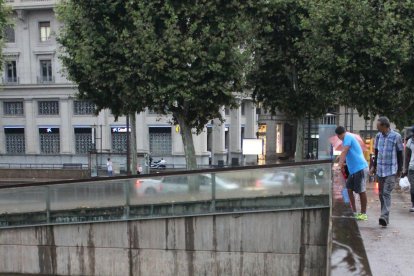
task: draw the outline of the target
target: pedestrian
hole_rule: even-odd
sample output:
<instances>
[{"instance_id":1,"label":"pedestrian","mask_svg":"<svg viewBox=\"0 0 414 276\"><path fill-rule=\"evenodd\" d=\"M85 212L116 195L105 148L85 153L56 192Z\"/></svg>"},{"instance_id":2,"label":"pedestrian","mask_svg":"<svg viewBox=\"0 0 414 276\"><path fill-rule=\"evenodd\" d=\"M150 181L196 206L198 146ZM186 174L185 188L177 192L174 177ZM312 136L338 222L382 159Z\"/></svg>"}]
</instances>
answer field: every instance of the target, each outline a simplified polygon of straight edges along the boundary
<instances>
[{"instance_id":1,"label":"pedestrian","mask_svg":"<svg viewBox=\"0 0 414 276\"><path fill-rule=\"evenodd\" d=\"M414 212L414 143L412 135L408 140L406 146L405 162L403 163L405 164L403 176L408 176L408 177L410 184L410 189L412 206L409 210L410 212ZM414 125L411 129L412 133L414 133Z\"/></svg>"},{"instance_id":2,"label":"pedestrian","mask_svg":"<svg viewBox=\"0 0 414 276\"><path fill-rule=\"evenodd\" d=\"M106 166L107 164L107 168L108 176L112 176L113 174L113 165L111 160L110 159L109 157L107 160Z\"/></svg>"},{"instance_id":3,"label":"pedestrian","mask_svg":"<svg viewBox=\"0 0 414 276\"><path fill-rule=\"evenodd\" d=\"M339 139L342 140L342 152L339 161L339 166L344 174L345 172L345 160L349 174L346 181L346 186L354 215L356 219L365 221L369 218L366 213L367 205L366 184L368 173L368 164L365 159L363 153L361 146L355 137L351 134L346 132L345 128L342 126L338 126L335 131ZM356 209L354 192L359 194L361 205L361 211L359 214Z\"/></svg>"},{"instance_id":4,"label":"pedestrian","mask_svg":"<svg viewBox=\"0 0 414 276\"><path fill-rule=\"evenodd\" d=\"M390 128L390 120L386 117L380 117L377 121L377 128L379 132L375 138L374 149L375 151L374 164L371 170L372 174L376 173L379 185L379 197L381 205L381 214L379 220L379 224L385 228L389 223L389 216L391 205L391 193L395 185L397 178L401 177L401 173L403 166L403 147L401 135Z\"/></svg>"}]
</instances>

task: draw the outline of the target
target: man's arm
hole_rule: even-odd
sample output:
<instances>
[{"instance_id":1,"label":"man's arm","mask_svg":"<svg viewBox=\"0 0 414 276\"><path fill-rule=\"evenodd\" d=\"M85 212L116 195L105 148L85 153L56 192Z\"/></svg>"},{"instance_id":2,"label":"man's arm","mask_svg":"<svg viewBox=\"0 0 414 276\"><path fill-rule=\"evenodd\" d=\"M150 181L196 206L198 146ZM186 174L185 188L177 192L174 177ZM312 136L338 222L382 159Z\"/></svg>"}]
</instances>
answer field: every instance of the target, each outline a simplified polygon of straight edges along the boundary
<instances>
[{"instance_id":1,"label":"man's arm","mask_svg":"<svg viewBox=\"0 0 414 276\"><path fill-rule=\"evenodd\" d=\"M397 159L398 168L397 171L397 175L398 177L402 175L401 174L403 167L403 152L404 146L403 148L402 140L401 136L398 136L397 139L396 143Z\"/></svg>"},{"instance_id":2,"label":"man's arm","mask_svg":"<svg viewBox=\"0 0 414 276\"><path fill-rule=\"evenodd\" d=\"M406 146L405 152L405 156L404 158L405 160L404 165L405 163L404 167L403 174L402 176L406 176L408 172L409 166L410 161L412 152L410 148L408 147L410 146Z\"/></svg>"},{"instance_id":3,"label":"man's arm","mask_svg":"<svg viewBox=\"0 0 414 276\"><path fill-rule=\"evenodd\" d=\"M350 146L344 146L339 159L339 165L341 169L343 167L345 162L346 156L350 148Z\"/></svg>"}]
</instances>

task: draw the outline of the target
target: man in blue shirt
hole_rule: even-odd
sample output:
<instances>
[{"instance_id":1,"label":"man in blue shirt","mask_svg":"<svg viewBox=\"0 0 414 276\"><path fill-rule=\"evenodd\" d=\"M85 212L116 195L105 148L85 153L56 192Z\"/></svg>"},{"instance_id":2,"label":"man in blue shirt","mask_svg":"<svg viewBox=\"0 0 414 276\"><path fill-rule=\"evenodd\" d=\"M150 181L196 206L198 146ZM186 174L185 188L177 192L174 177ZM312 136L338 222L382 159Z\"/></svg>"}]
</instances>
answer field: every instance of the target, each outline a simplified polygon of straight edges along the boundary
<instances>
[{"instance_id":1,"label":"man in blue shirt","mask_svg":"<svg viewBox=\"0 0 414 276\"><path fill-rule=\"evenodd\" d=\"M386 117L380 117L377 122L377 128L379 132L376 136L374 146L375 152L374 165L372 169L372 173L376 173L379 184L379 197L381 205L381 215L379 219L379 224L385 228L389 223L389 216L391 205L391 193L394 187L396 181L401 175L403 164L403 147L401 135L394 131L390 127L390 120Z\"/></svg>"},{"instance_id":2,"label":"man in blue shirt","mask_svg":"<svg viewBox=\"0 0 414 276\"><path fill-rule=\"evenodd\" d=\"M346 132L344 127L338 126L335 131L339 139L343 141L342 147L343 149L340 158L339 165L342 171L344 169L345 159L349 171L349 175L346 182L346 186L351 203L352 209L357 220L367 220L368 218L366 212L367 207L366 184L368 173L368 164L365 159L363 153L361 146L353 134ZM355 203L354 192L359 194L361 203L361 213L357 213Z\"/></svg>"}]
</instances>

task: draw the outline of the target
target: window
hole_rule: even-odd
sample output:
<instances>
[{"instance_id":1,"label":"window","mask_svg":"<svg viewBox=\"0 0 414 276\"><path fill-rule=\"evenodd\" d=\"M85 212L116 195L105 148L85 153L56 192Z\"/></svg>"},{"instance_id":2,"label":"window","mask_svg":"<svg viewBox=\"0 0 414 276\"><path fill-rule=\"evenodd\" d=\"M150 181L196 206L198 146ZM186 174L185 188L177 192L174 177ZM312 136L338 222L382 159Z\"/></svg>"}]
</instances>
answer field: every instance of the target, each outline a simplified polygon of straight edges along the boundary
<instances>
[{"instance_id":1,"label":"window","mask_svg":"<svg viewBox=\"0 0 414 276\"><path fill-rule=\"evenodd\" d=\"M92 149L92 129L90 128L76 128L74 129L75 135L75 149L77 154L85 154L89 153Z\"/></svg>"},{"instance_id":2,"label":"window","mask_svg":"<svg viewBox=\"0 0 414 276\"><path fill-rule=\"evenodd\" d=\"M8 43L14 43L15 41L15 35L14 26L12 25L7 25L4 30L4 34L5 42Z\"/></svg>"},{"instance_id":3,"label":"window","mask_svg":"<svg viewBox=\"0 0 414 276\"><path fill-rule=\"evenodd\" d=\"M24 115L24 111L23 102L21 101L17 101L15 102L4 102L3 105L4 111L4 115L6 115L19 116Z\"/></svg>"},{"instance_id":4,"label":"window","mask_svg":"<svg viewBox=\"0 0 414 276\"><path fill-rule=\"evenodd\" d=\"M5 128L4 130L5 134L6 146L6 152L10 154L24 154L25 152L25 141L24 128Z\"/></svg>"},{"instance_id":5,"label":"window","mask_svg":"<svg viewBox=\"0 0 414 276\"><path fill-rule=\"evenodd\" d=\"M95 105L93 102L89 101L74 101L74 114L77 115L93 115L95 112Z\"/></svg>"},{"instance_id":6,"label":"window","mask_svg":"<svg viewBox=\"0 0 414 276\"><path fill-rule=\"evenodd\" d=\"M225 107L225 115L228 116L230 115L230 108L229 107Z\"/></svg>"},{"instance_id":7,"label":"window","mask_svg":"<svg viewBox=\"0 0 414 276\"><path fill-rule=\"evenodd\" d=\"M246 103L244 100L241 104L241 115L244 116L245 116L245 109Z\"/></svg>"},{"instance_id":8,"label":"window","mask_svg":"<svg viewBox=\"0 0 414 276\"><path fill-rule=\"evenodd\" d=\"M40 40L42 42L48 41L50 38L51 29L50 28L50 22L39 22L39 26Z\"/></svg>"},{"instance_id":9,"label":"window","mask_svg":"<svg viewBox=\"0 0 414 276\"><path fill-rule=\"evenodd\" d=\"M52 64L51 60L40 60L40 69L41 77L40 75L39 83L52 83L53 81Z\"/></svg>"},{"instance_id":10,"label":"window","mask_svg":"<svg viewBox=\"0 0 414 276\"><path fill-rule=\"evenodd\" d=\"M59 102L57 101L39 101L38 104L38 114L41 115L59 115Z\"/></svg>"},{"instance_id":11,"label":"window","mask_svg":"<svg viewBox=\"0 0 414 276\"><path fill-rule=\"evenodd\" d=\"M171 127L150 127L149 130L149 134L150 152L155 156L167 156L172 154L172 146Z\"/></svg>"},{"instance_id":12,"label":"window","mask_svg":"<svg viewBox=\"0 0 414 276\"><path fill-rule=\"evenodd\" d=\"M16 64L16 60L8 60L10 61L6 61L5 68L5 78L4 83L8 84L12 83L18 83L17 72Z\"/></svg>"},{"instance_id":13,"label":"window","mask_svg":"<svg viewBox=\"0 0 414 276\"><path fill-rule=\"evenodd\" d=\"M59 128L39 128L40 144L40 150L42 154L59 154L60 152L60 139Z\"/></svg>"},{"instance_id":14,"label":"window","mask_svg":"<svg viewBox=\"0 0 414 276\"><path fill-rule=\"evenodd\" d=\"M113 127L112 129L111 127L112 145L112 151L117 152L126 152L127 150L127 131L126 127Z\"/></svg>"}]
</instances>

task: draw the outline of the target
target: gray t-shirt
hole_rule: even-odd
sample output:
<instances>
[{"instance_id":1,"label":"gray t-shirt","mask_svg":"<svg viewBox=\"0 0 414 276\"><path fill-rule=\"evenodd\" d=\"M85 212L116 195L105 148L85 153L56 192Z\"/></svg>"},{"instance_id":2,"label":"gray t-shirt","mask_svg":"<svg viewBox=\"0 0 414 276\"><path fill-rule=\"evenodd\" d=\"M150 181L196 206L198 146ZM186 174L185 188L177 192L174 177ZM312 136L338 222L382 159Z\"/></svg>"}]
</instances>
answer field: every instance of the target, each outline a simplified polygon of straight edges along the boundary
<instances>
[{"instance_id":1,"label":"gray t-shirt","mask_svg":"<svg viewBox=\"0 0 414 276\"><path fill-rule=\"evenodd\" d=\"M410 138L407 143L406 147L408 147L411 151L411 156L409 166L409 170L414 170L414 141L413 143L412 138Z\"/></svg>"}]
</instances>

